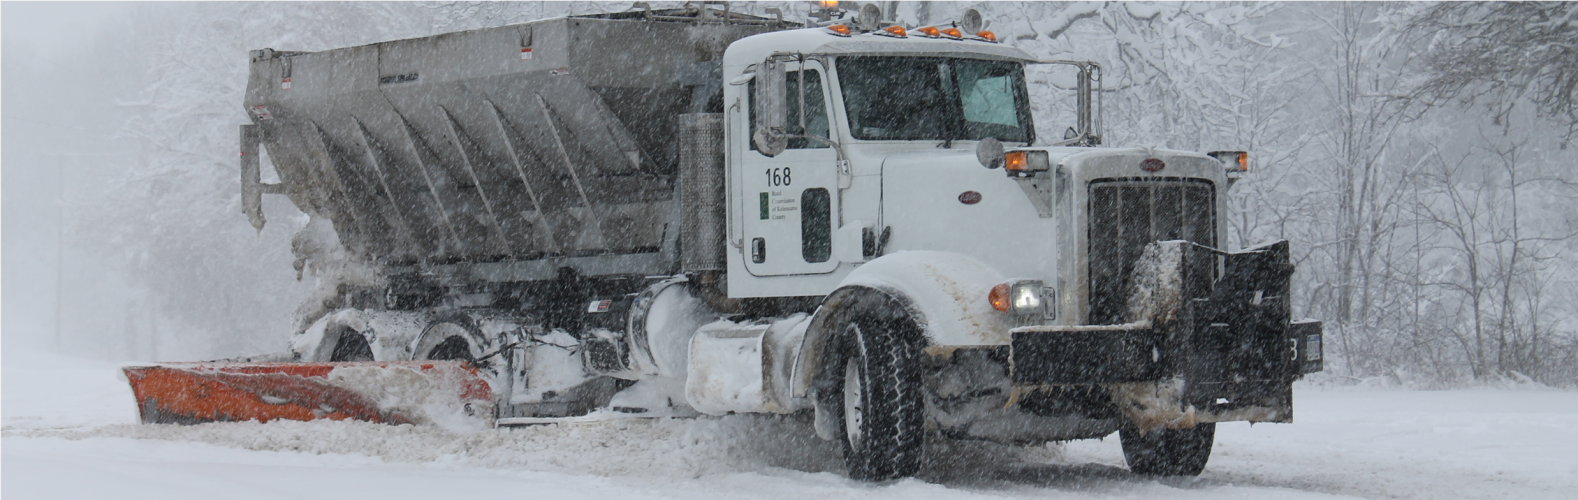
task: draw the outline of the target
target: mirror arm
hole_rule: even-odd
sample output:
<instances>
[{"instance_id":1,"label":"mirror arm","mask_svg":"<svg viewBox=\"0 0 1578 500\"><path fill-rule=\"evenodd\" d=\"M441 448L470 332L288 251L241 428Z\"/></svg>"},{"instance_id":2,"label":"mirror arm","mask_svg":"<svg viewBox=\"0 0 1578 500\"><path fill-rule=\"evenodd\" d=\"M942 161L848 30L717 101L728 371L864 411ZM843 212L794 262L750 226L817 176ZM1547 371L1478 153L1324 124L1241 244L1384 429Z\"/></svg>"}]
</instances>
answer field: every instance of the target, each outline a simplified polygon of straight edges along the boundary
<instances>
[{"instance_id":1,"label":"mirror arm","mask_svg":"<svg viewBox=\"0 0 1578 500\"><path fill-rule=\"evenodd\" d=\"M1104 122L1104 113L1103 96L1104 92L1103 73L1100 66L1093 63L1091 63L1096 75L1096 86L1095 93L1097 98L1095 118L1094 135L1094 144L1099 145L1103 134Z\"/></svg>"},{"instance_id":2,"label":"mirror arm","mask_svg":"<svg viewBox=\"0 0 1578 500\"><path fill-rule=\"evenodd\" d=\"M845 157L840 144L828 138L818 136L806 135L788 135L787 138L801 138L806 139L827 145L834 150L838 161L844 161Z\"/></svg>"},{"instance_id":3,"label":"mirror arm","mask_svg":"<svg viewBox=\"0 0 1578 500\"><path fill-rule=\"evenodd\" d=\"M805 85L805 58L803 54L797 54L799 66L797 70L798 80L797 86L798 104L798 114L800 131L807 132L805 97L806 92Z\"/></svg>"},{"instance_id":4,"label":"mirror arm","mask_svg":"<svg viewBox=\"0 0 1578 500\"><path fill-rule=\"evenodd\" d=\"M1073 139L1055 142L1054 146L1081 144L1088 146L1099 145L1101 138L1100 130L1103 124L1100 114L1104 112L1102 104L1102 73L1100 65L1092 61L1064 60L1029 60L1025 64L1053 64L1075 66L1078 70L1078 91L1076 111L1079 131L1079 137ZM1093 113L1091 94L1096 94L1095 111ZM1096 89L1091 88L1091 79L1095 79Z\"/></svg>"},{"instance_id":5,"label":"mirror arm","mask_svg":"<svg viewBox=\"0 0 1578 500\"><path fill-rule=\"evenodd\" d=\"M1059 147L1073 145L1079 145L1084 143L1092 136L1088 133L1081 133L1076 137L1069 139L1054 142L1050 145L1054 147Z\"/></svg>"}]
</instances>

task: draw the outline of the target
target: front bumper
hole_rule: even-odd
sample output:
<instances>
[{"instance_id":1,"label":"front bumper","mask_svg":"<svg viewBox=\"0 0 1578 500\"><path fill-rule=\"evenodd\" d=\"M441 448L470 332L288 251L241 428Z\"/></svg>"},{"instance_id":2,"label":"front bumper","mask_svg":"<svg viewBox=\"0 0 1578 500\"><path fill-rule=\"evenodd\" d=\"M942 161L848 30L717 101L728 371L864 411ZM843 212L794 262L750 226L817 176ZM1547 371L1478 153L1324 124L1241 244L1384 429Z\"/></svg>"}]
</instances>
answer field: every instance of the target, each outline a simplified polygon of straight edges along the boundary
<instances>
[{"instance_id":1,"label":"front bumper","mask_svg":"<svg viewBox=\"0 0 1578 500\"><path fill-rule=\"evenodd\" d=\"M1148 322L1106 326L1052 326L1015 328L1011 333L1012 383L1016 386L1082 384L1110 384L1160 380L1178 373L1197 375L1197 382L1260 381L1292 381L1305 374L1321 371L1323 324L1318 321L1307 320L1287 324L1284 329L1252 332L1247 335L1235 335L1227 325L1210 325L1184 349L1169 347L1166 334Z\"/></svg>"},{"instance_id":2,"label":"front bumper","mask_svg":"<svg viewBox=\"0 0 1578 500\"><path fill-rule=\"evenodd\" d=\"M1210 289L1185 291L1177 313L1120 325L1029 326L1013 329L1009 357L1010 377L1016 393L1041 388L1099 385L1113 387L1115 396L1134 389L1162 398L1151 405L1173 406L1180 411L1217 415L1205 421L1241 420L1291 421L1291 383L1302 375L1322 370L1322 324L1317 321L1289 321L1288 282L1292 272L1285 241L1244 253L1228 254L1194 244L1180 243L1178 270L1216 269L1215 261L1193 266L1190 260L1223 258L1225 273ZM1126 406L1148 406L1134 400Z\"/></svg>"}]
</instances>

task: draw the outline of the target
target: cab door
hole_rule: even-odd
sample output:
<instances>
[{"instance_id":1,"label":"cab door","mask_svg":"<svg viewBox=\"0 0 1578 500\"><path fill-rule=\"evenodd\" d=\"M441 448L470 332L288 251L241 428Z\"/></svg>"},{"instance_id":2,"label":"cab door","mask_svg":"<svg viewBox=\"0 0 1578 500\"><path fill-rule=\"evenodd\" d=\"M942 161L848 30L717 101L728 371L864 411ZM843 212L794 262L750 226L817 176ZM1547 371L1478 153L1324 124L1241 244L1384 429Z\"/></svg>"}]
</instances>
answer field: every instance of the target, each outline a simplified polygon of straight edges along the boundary
<instances>
[{"instance_id":1,"label":"cab door","mask_svg":"<svg viewBox=\"0 0 1578 500\"><path fill-rule=\"evenodd\" d=\"M839 260L832 258L832 233L838 217L837 154L827 143L801 137L790 138L786 150L773 158L761 154L753 143L742 155L735 181L735 192L744 196L740 203L743 237L740 249L747 271L756 276L767 276L829 273L837 268ZM786 70L787 132L793 136L810 135L829 138L829 99L824 68L816 61L806 61L802 72L800 64L790 62ZM747 93L749 115L739 120L742 137L751 137L754 131L755 81ZM801 130L800 87L804 81L805 130Z\"/></svg>"}]
</instances>

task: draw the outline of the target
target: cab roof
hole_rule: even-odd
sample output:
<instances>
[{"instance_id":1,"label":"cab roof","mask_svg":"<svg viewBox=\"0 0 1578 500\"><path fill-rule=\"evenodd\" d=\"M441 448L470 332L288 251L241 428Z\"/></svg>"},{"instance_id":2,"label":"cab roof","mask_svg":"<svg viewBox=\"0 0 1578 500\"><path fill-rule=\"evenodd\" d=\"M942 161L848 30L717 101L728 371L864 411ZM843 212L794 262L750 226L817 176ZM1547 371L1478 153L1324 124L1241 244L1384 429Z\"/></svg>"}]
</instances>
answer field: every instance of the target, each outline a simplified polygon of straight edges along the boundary
<instances>
[{"instance_id":1,"label":"cab roof","mask_svg":"<svg viewBox=\"0 0 1578 500\"><path fill-rule=\"evenodd\" d=\"M799 53L810 55L882 54L1003 59L1029 62L1037 59L1022 50L998 43L976 40L959 40L913 36L900 38L873 33L853 34L847 37L835 34L826 28L818 27L778 31L751 36L737 41L725 52L724 66L741 66L755 63L772 53Z\"/></svg>"}]
</instances>

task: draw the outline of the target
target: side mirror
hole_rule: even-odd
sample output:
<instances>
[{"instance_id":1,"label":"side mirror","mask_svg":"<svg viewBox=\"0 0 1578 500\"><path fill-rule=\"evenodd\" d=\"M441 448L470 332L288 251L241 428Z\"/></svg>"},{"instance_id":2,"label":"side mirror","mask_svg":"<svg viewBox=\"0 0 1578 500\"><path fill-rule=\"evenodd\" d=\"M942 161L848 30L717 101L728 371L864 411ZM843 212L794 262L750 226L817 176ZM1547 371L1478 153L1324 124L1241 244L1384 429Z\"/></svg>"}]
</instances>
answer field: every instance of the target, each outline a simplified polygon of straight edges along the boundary
<instances>
[{"instance_id":1,"label":"side mirror","mask_svg":"<svg viewBox=\"0 0 1578 500\"><path fill-rule=\"evenodd\" d=\"M976 150L976 155L979 162L985 167L989 169L995 169L1003 166L1005 162L1005 149L1000 141L992 137L988 137L981 140L978 144Z\"/></svg>"},{"instance_id":2,"label":"side mirror","mask_svg":"<svg viewBox=\"0 0 1578 500\"><path fill-rule=\"evenodd\" d=\"M784 63L769 57L757 66L755 81L755 120L752 140L760 153L769 157L773 157L783 152L787 147L788 139L786 129L786 68Z\"/></svg>"},{"instance_id":3,"label":"side mirror","mask_svg":"<svg viewBox=\"0 0 1578 500\"><path fill-rule=\"evenodd\" d=\"M1063 140L1071 140L1077 138L1079 135L1075 128L1069 127L1065 132L1063 136Z\"/></svg>"}]
</instances>

